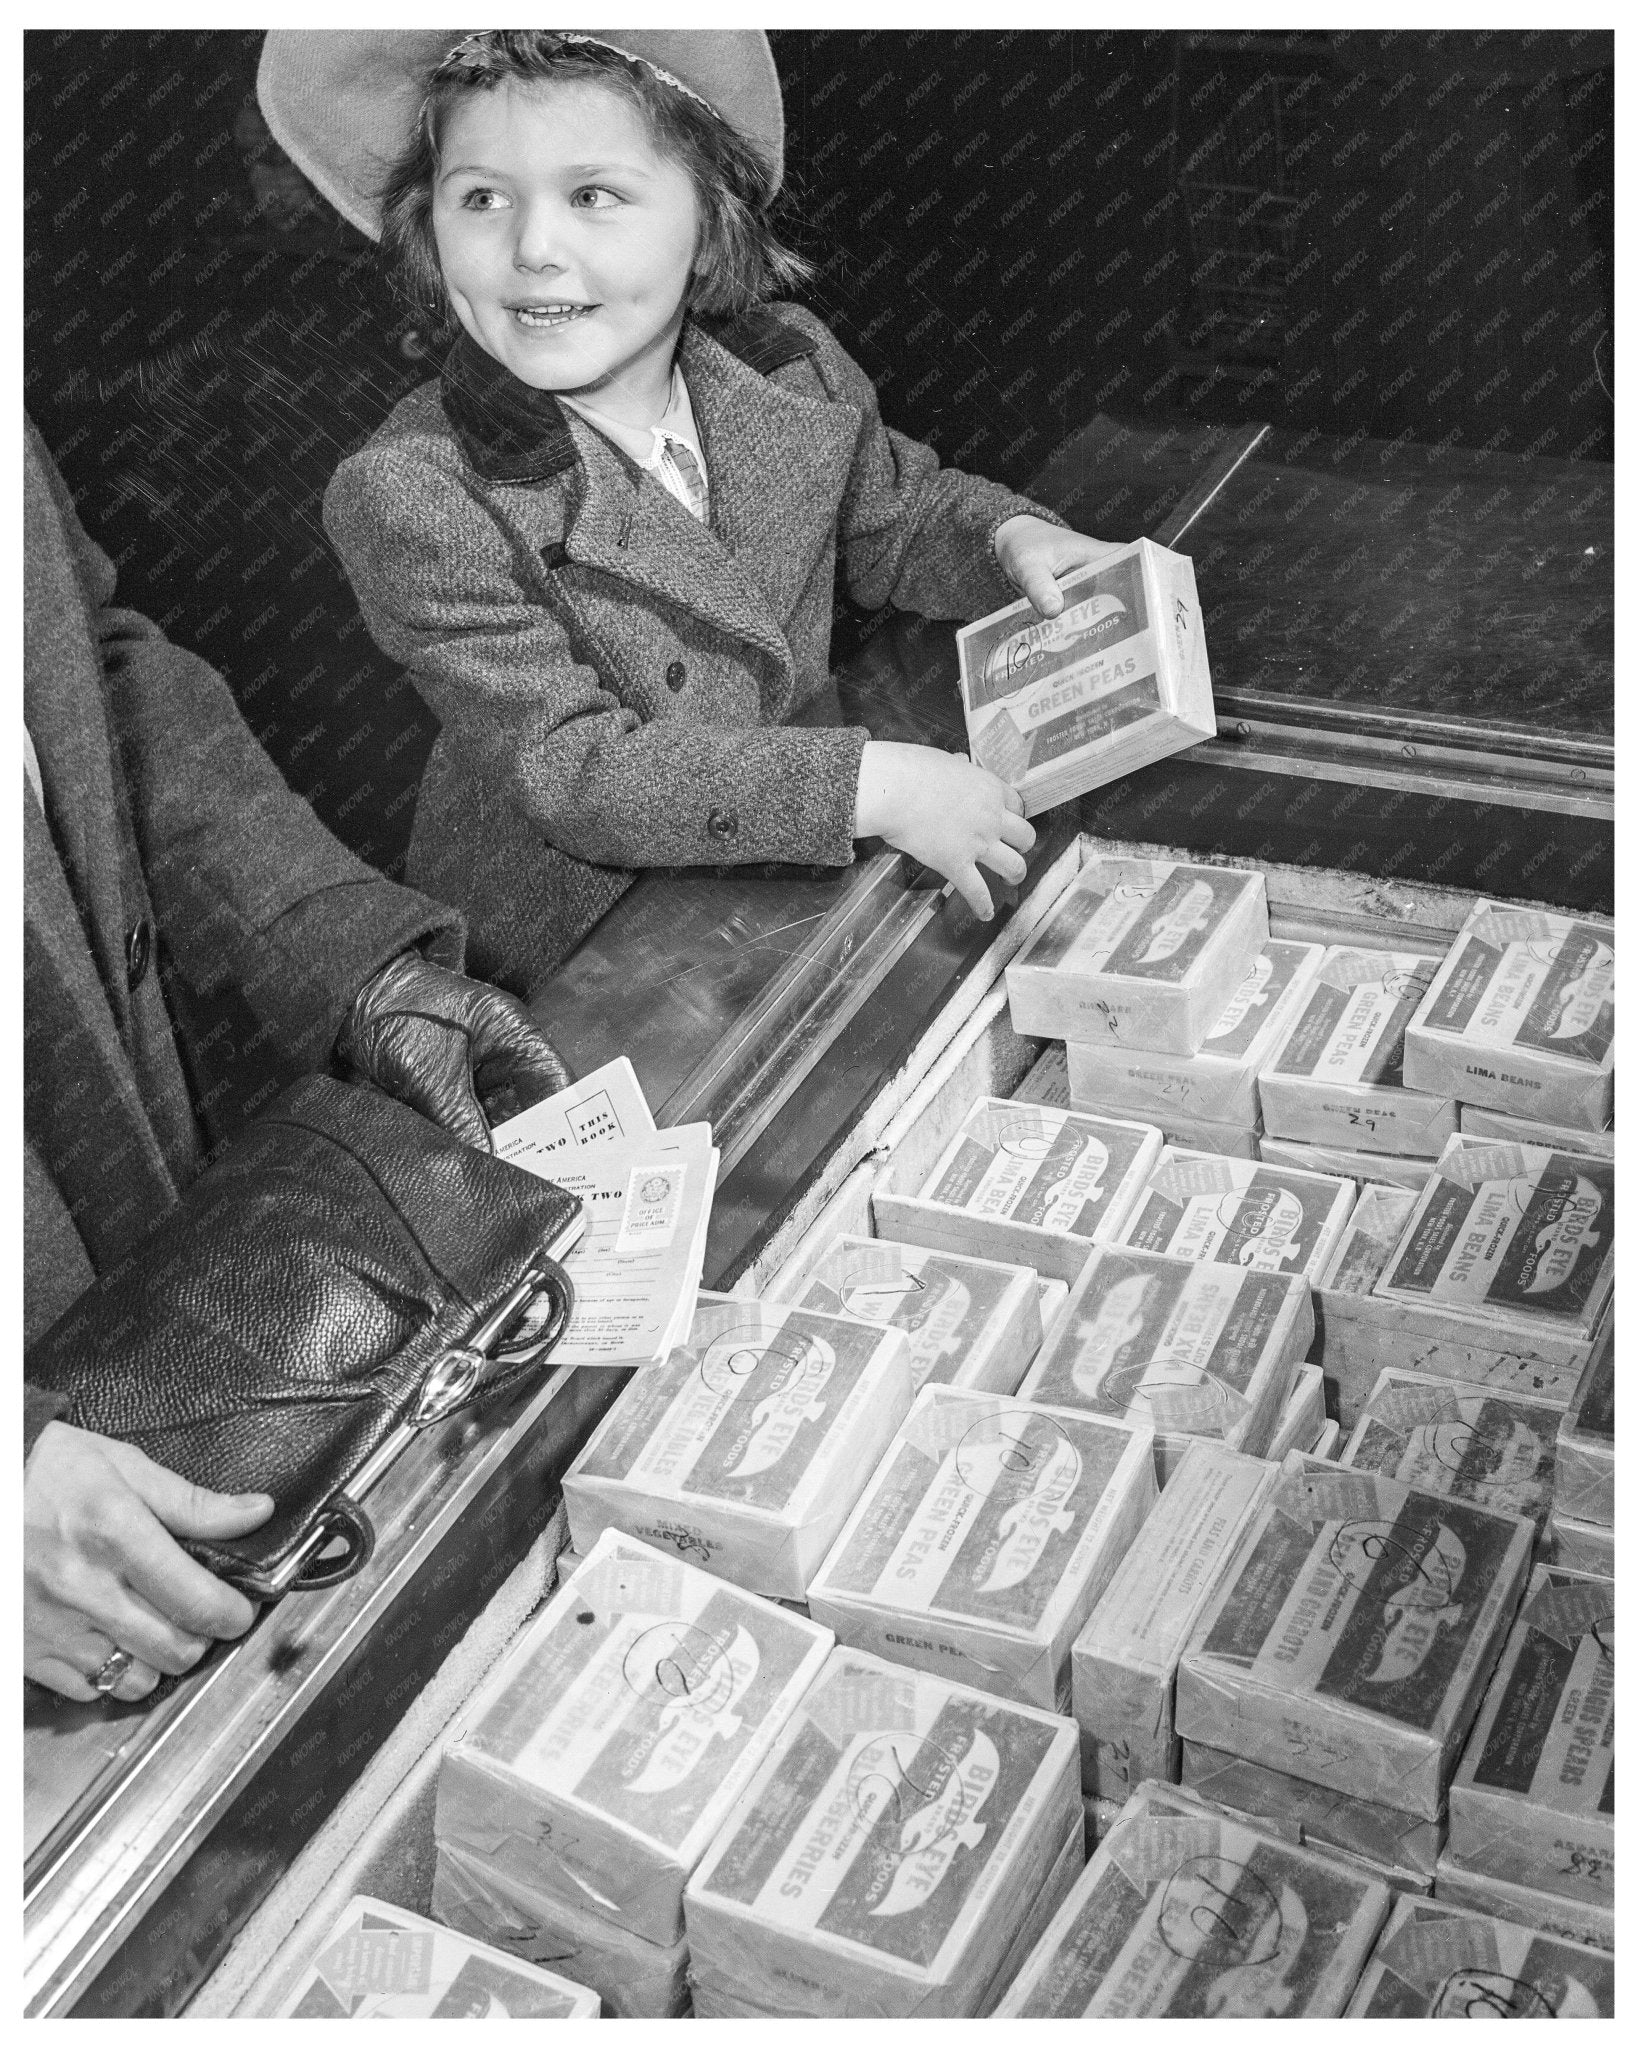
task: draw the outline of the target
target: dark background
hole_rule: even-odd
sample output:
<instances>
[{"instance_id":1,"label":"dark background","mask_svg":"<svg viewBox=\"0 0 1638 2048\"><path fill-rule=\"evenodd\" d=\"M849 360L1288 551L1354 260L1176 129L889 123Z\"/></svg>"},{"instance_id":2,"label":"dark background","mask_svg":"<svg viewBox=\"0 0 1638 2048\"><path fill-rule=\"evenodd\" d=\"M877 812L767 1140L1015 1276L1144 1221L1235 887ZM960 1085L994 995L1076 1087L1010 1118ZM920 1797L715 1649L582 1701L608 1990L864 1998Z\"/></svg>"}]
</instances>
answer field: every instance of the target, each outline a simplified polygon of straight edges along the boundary
<instances>
[{"instance_id":1,"label":"dark background","mask_svg":"<svg viewBox=\"0 0 1638 2048\"><path fill-rule=\"evenodd\" d=\"M1323 433L1605 461L1612 457L1613 37L1607 33L776 32L789 129L785 232L823 267L809 298L879 383L885 415L956 463L1022 486L1096 412L1152 421L1257 419ZM26 36L25 383L27 402L74 490L87 526L119 562L121 596L220 667L274 759L344 840L390 871L401 862L416 781L435 727L413 691L371 645L318 523L318 502L333 467L438 361L375 277L371 247L330 213L272 146L253 104L259 32L36 32Z\"/></svg>"}]
</instances>

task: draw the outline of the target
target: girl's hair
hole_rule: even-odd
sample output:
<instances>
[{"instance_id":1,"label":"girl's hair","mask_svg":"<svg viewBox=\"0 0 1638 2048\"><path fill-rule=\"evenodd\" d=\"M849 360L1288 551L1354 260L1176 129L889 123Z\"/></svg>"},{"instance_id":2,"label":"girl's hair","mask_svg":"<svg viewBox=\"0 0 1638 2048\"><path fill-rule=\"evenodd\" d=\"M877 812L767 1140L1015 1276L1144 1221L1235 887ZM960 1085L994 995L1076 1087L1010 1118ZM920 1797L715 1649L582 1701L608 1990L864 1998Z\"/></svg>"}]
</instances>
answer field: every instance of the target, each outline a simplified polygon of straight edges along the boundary
<instances>
[{"instance_id":1,"label":"girl's hair","mask_svg":"<svg viewBox=\"0 0 1638 2048\"><path fill-rule=\"evenodd\" d=\"M639 110L656 151L685 169L695 188L701 233L685 302L697 315L737 315L764 299L801 285L814 273L811 263L782 244L768 221L773 182L767 167L750 143L700 99L648 65L602 43L541 30L494 30L468 35L434 70L412 136L389 172L383 188L381 252L394 287L415 311L447 333L455 324L442 280L432 223L432 194L450 110L469 93L494 90L505 81L592 81L618 93Z\"/></svg>"}]
</instances>

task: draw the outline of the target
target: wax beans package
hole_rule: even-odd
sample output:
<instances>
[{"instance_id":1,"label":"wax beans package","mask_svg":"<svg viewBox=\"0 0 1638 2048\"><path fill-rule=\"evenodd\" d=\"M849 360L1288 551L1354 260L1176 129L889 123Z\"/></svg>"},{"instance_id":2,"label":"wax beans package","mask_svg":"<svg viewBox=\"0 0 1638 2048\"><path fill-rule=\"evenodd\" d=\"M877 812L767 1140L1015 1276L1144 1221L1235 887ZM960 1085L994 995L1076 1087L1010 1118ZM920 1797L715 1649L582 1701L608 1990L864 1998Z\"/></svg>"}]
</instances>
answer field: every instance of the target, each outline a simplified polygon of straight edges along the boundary
<instances>
[{"instance_id":1,"label":"wax beans package","mask_svg":"<svg viewBox=\"0 0 1638 2048\"><path fill-rule=\"evenodd\" d=\"M1474 1386L1392 1367L1380 1376L1340 1459L1342 1466L1385 1473L1414 1487L1528 1517L1540 1534L1553 1504L1556 1448L1562 1410L1554 1403L1533 1400L1517 1393Z\"/></svg>"},{"instance_id":2,"label":"wax beans package","mask_svg":"<svg viewBox=\"0 0 1638 2048\"><path fill-rule=\"evenodd\" d=\"M572 1542L583 1555L606 1527L620 1529L757 1593L797 1601L911 1402L908 1344L901 1332L786 1305L701 1294L687 1345L633 1378L568 1470L562 1485Z\"/></svg>"},{"instance_id":3,"label":"wax beans package","mask_svg":"<svg viewBox=\"0 0 1638 2048\"><path fill-rule=\"evenodd\" d=\"M1387 1887L1339 1861L1302 1849L1232 1815L1214 1811L1188 1793L1150 1782L1139 1786L997 2009L997 2017L1079 2018L1328 2017L1340 2014L1390 1908Z\"/></svg>"},{"instance_id":4,"label":"wax beans package","mask_svg":"<svg viewBox=\"0 0 1638 2048\"><path fill-rule=\"evenodd\" d=\"M1263 876L1253 871L1146 860L1092 858L1005 971L1013 1026L1020 1034L1187 1055L1197 1052L1269 939Z\"/></svg>"},{"instance_id":5,"label":"wax beans package","mask_svg":"<svg viewBox=\"0 0 1638 2048\"><path fill-rule=\"evenodd\" d=\"M1443 1854L1435 1872L1434 1896L1445 1903L1482 1913L1611 1952L1615 1945L1615 1916L1612 1908L1459 1869Z\"/></svg>"},{"instance_id":6,"label":"wax beans package","mask_svg":"<svg viewBox=\"0 0 1638 2048\"><path fill-rule=\"evenodd\" d=\"M1362 1151L1435 1157L1458 1125L1455 1097L1420 1093L1405 1086L1402 1070L1405 1029L1439 964L1423 955L1334 946L1327 949L1280 1041L1271 1049L1257 1081L1264 1128L1270 1136Z\"/></svg>"},{"instance_id":7,"label":"wax beans package","mask_svg":"<svg viewBox=\"0 0 1638 2048\"><path fill-rule=\"evenodd\" d=\"M924 1389L810 1586L811 1612L845 1644L1050 1710L1069 1711L1069 1646L1156 1500L1151 1432L1101 1418L935 1385Z\"/></svg>"},{"instance_id":8,"label":"wax beans package","mask_svg":"<svg viewBox=\"0 0 1638 2048\"><path fill-rule=\"evenodd\" d=\"M1198 1625L1178 1672L1177 1727L1182 1736L1348 1794L1436 1821L1444 1809L1446 1788L1523 1588L1535 1532L1526 1520L1411 1488L1382 1475L1347 1470L1293 1453L1286 1460Z\"/></svg>"},{"instance_id":9,"label":"wax beans package","mask_svg":"<svg viewBox=\"0 0 1638 2048\"><path fill-rule=\"evenodd\" d=\"M1522 1330L1536 1326L1590 1339L1595 1333L1614 1278L1615 1167L1609 1160L1478 1140L1457 1134L1445 1148L1376 1287L1379 1299L1450 1309Z\"/></svg>"},{"instance_id":10,"label":"wax beans package","mask_svg":"<svg viewBox=\"0 0 1638 2048\"><path fill-rule=\"evenodd\" d=\"M1615 1454L1615 1318L1613 1310L1559 1428L1555 1481L1554 1506L1559 1513L1580 1522L1612 1527L1614 1519Z\"/></svg>"},{"instance_id":11,"label":"wax beans package","mask_svg":"<svg viewBox=\"0 0 1638 2048\"><path fill-rule=\"evenodd\" d=\"M1318 1365L1302 1361L1296 1367L1287 1401L1263 1456L1278 1464L1290 1450L1310 1451L1325 1425L1324 1370Z\"/></svg>"},{"instance_id":12,"label":"wax beans package","mask_svg":"<svg viewBox=\"0 0 1638 2048\"><path fill-rule=\"evenodd\" d=\"M614 1532L606 1532L470 1701L446 1750L438 1779L436 1839L480 1856L494 1869L612 1919L645 1940L667 1945L682 1934L682 1892L689 1873L821 1665L833 1642L828 1631Z\"/></svg>"},{"instance_id":13,"label":"wax beans package","mask_svg":"<svg viewBox=\"0 0 1638 2048\"><path fill-rule=\"evenodd\" d=\"M1277 1476L1271 1464L1198 1439L1189 1444L1156 1504L1071 1647L1072 1707L1081 1733L1082 1781L1084 1791L1100 1798L1122 1798L1143 1779L1176 1780L1179 1762L1174 1710L1177 1666L1198 1615L1232 1556L1239 1536Z\"/></svg>"},{"instance_id":14,"label":"wax beans package","mask_svg":"<svg viewBox=\"0 0 1638 2048\"><path fill-rule=\"evenodd\" d=\"M1607 1953L1435 1900L1400 1898L1347 2008L1347 2017L1497 2019L1612 2018L1615 2013L1614 1961Z\"/></svg>"},{"instance_id":15,"label":"wax beans package","mask_svg":"<svg viewBox=\"0 0 1638 2048\"><path fill-rule=\"evenodd\" d=\"M1167 1146L1162 1152L1122 1224L1110 1232L1107 1242L1182 1258L1298 1275L1312 1284L1327 1263L1354 1206L1355 1190L1352 1182Z\"/></svg>"},{"instance_id":16,"label":"wax beans package","mask_svg":"<svg viewBox=\"0 0 1638 2048\"><path fill-rule=\"evenodd\" d=\"M490 1865L483 1857L444 1843L437 1850L431 1905L435 1915L449 1926L525 1960L575 1977L600 1996L604 2016L619 2018L667 2018L683 2016L688 2008L686 1940L662 1946L647 1942L599 1914L583 1911Z\"/></svg>"},{"instance_id":17,"label":"wax beans package","mask_svg":"<svg viewBox=\"0 0 1638 2048\"><path fill-rule=\"evenodd\" d=\"M838 1646L690 1881L685 1901L696 2014L709 2018L725 1998L753 2010L790 2016L957 2017L975 2014L1080 1814L1075 1726L1071 1721Z\"/></svg>"},{"instance_id":18,"label":"wax beans package","mask_svg":"<svg viewBox=\"0 0 1638 2048\"><path fill-rule=\"evenodd\" d=\"M878 1235L966 1255L1021 1262L1048 1276L1070 1281L1079 1273L1094 1240L1104 1239L1125 1216L1161 1149L1160 1132L1149 1125L1085 1116L1038 1104L1001 1098L979 1099L917 1195L899 1195L878 1187L871 1202Z\"/></svg>"},{"instance_id":19,"label":"wax beans package","mask_svg":"<svg viewBox=\"0 0 1638 2048\"><path fill-rule=\"evenodd\" d=\"M1143 1250L1096 1250L1071 1290L1064 1316L1025 1377L1020 1391L1026 1398L1126 1419L1165 1433L1216 1438L1235 1449L1261 1453L1275 1428L1294 1366L1306 1354L1315 1332L1308 1286L1298 1277L1235 1266L1195 1263Z\"/></svg>"},{"instance_id":20,"label":"wax beans package","mask_svg":"<svg viewBox=\"0 0 1638 2048\"><path fill-rule=\"evenodd\" d=\"M1158 1053L1124 1044L1106 1045L1095 1040L1067 1044L1063 1050L1071 1105L1079 1109L1140 1115L1165 1127L1172 1118L1248 1128L1259 1123L1258 1073L1285 1032L1325 951L1317 945L1268 940L1193 1055Z\"/></svg>"},{"instance_id":21,"label":"wax beans package","mask_svg":"<svg viewBox=\"0 0 1638 2048\"><path fill-rule=\"evenodd\" d=\"M594 1989L511 1956L411 1912L360 1893L347 1901L308 1971L279 2010L279 2016L302 2019L418 2019L597 2018L600 2001Z\"/></svg>"},{"instance_id":22,"label":"wax beans package","mask_svg":"<svg viewBox=\"0 0 1638 2048\"><path fill-rule=\"evenodd\" d=\"M1544 1566L1538 1567L1451 1786L1449 1856L1453 1864L1497 1878L1613 1907L1615 1856L1614 1725L1614 1581Z\"/></svg>"},{"instance_id":23,"label":"wax beans package","mask_svg":"<svg viewBox=\"0 0 1638 2048\"><path fill-rule=\"evenodd\" d=\"M1404 1078L1410 1088L1541 1121L1600 1131L1610 1122L1614 1080L1614 927L1596 920L1480 901L1474 907L1405 1032Z\"/></svg>"},{"instance_id":24,"label":"wax beans package","mask_svg":"<svg viewBox=\"0 0 1638 2048\"><path fill-rule=\"evenodd\" d=\"M916 1390L931 1382L1011 1394L1043 1340L1037 1277L1031 1267L963 1256L875 1238L842 1236L833 1240L787 1281L782 1279L775 1294L807 1309L887 1324L906 1335L912 1384Z\"/></svg>"},{"instance_id":25,"label":"wax beans package","mask_svg":"<svg viewBox=\"0 0 1638 2048\"><path fill-rule=\"evenodd\" d=\"M1446 1835L1445 1822L1419 1819L1396 1808L1356 1798L1198 1742L1182 1743L1181 1782L1211 1803L1243 1813L1285 1839L1357 1862L1394 1889L1429 1892Z\"/></svg>"}]
</instances>

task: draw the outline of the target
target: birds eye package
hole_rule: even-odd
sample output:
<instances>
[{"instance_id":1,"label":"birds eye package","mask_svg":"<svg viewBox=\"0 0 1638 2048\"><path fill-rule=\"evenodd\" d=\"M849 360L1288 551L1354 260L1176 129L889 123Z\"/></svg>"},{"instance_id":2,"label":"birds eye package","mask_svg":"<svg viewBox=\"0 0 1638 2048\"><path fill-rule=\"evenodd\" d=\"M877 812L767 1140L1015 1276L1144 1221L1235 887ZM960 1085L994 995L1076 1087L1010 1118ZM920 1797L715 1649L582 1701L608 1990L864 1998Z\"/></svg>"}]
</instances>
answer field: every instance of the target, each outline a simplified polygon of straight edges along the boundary
<instances>
[{"instance_id":1,"label":"birds eye package","mask_svg":"<svg viewBox=\"0 0 1638 2048\"><path fill-rule=\"evenodd\" d=\"M1450 1789L1449 1858L1461 1867L1506 1881L1613 1906L1615 1865L1614 1692L1615 1599L1613 1581L1546 1566L1538 1567Z\"/></svg>"},{"instance_id":2,"label":"birds eye package","mask_svg":"<svg viewBox=\"0 0 1638 2048\"><path fill-rule=\"evenodd\" d=\"M957 630L962 696L973 759L1019 790L1030 816L1206 738L1216 731L1202 617L1190 559L1143 539L1063 580L1063 611L1045 621L1025 599Z\"/></svg>"},{"instance_id":3,"label":"birds eye package","mask_svg":"<svg viewBox=\"0 0 1638 2048\"><path fill-rule=\"evenodd\" d=\"M843 1235L824 1248L806 1270L778 1286L778 1295L811 1310L888 1324L906 1335L912 1384L916 1390L930 1382L1011 1394L1042 1340L1038 1277L1031 1267L975 1258L879 1239Z\"/></svg>"},{"instance_id":4,"label":"birds eye package","mask_svg":"<svg viewBox=\"0 0 1638 2048\"><path fill-rule=\"evenodd\" d=\"M1416 1487L1528 1517L1540 1533L1553 1504L1557 1438L1562 1412L1557 1404L1390 1367L1379 1377L1339 1462L1346 1467L1382 1472Z\"/></svg>"},{"instance_id":5,"label":"birds eye package","mask_svg":"<svg viewBox=\"0 0 1638 2048\"><path fill-rule=\"evenodd\" d=\"M1588 1339L1594 1334L1614 1282L1615 1162L1532 1147L1495 1144L1458 1135L1449 1140L1373 1292L1381 1299L1450 1309L1523 1328L1542 1325Z\"/></svg>"},{"instance_id":6,"label":"birds eye package","mask_svg":"<svg viewBox=\"0 0 1638 2048\"><path fill-rule=\"evenodd\" d=\"M1123 1418L1165 1432L1219 1438L1231 1448L1261 1452L1273 1430L1296 1363L1304 1357L1315 1333L1309 1288L1294 1275L1191 1262L1149 1251L1096 1250L1072 1289L1063 1317L1026 1376L1020 1394L1029 1399Z\"/></svg>"},{"instance_id":7,"label":"birds eye package","mask_svg":"<svg viewBox=\"0 0 1638 2048\"><path fill-rule=\"evenodd\" d=\"M1177 1728L1182 1737L1431 1821L1439 1818L1452 1771L1519 1598L1533 1549L1533 1527L1523 1519L1414 1489L1380 1474L1347 1470L1292 1454L1248 1529L1181 1662L1177 1690Z\"/></svg>"},{"instance_id":8,"label":"birds eye package","mask_svg":"<svg viewBox=\"0 0 1638 2048\"><path fill-rule=\"evenodd\" d=\"M1196 1054L1269 940L1264 878L1252 871L1138 859L1091 859L1042 925L1005 969L1013 1030L1028 1035L1186 1055Z\"/></svg>"},{"instance_id":9,"label":"birds eye package","mask_svg":"<svg viewBox=\"0 0 1638 2048\"><path fill-rule=\"evenodd\" d=\"M1050 1710L1069 1710L1069 1646L1156 1500L1151 1432L1114 1421L936 1385L923 1390L809 1588L810 1611L844 1643Z\"/></svg>"},{"instance_id":10,"label":"birds eye package","mask_svg":"<svg viewBox=\"0 0 1638 2048\"><path fill-rule=\"evenodd\" d=\"M1400 1898L1347 2008L1347 2017L1497 2019L1613 2018L1615 2014L1615 1969L1612 1955L1486 1915L1460 1910L1437 1900Z\"/></svg>"},{"instance_id":11,"label":"birds eye package","mask_svg":"<svg viewBox=\"0 0 1638 2048\"><path fill-rule=\"evenodd\" d=\"M1341 2013L1390 1908L1388 1887L1338 1861L1289 1844L1232 1815L1216 1812L1176 1788L1148 1782L1138 1787L995 2012L997 2017L1331 2017Z\"/></svg>"},{"instance_id":12,"label":"birds eye package","mask_svg":"<svg viewBox=\"0 0 1638 2048\"><path fill-rule=\"evenodd\" d=\"M690 1881L685 1902L696 2015L736 2009L783 2016L948 2017L974 2015L1069 1839L1084 1827L1073 1722L839 1646L810 1689Z\"/></svg>"},{"instance_id":13,"label":"birds eye package","mask_svg":"<svg viewBox=\"0 0 1638 2048\"><path fill-rule=\"evenodd\" d=\"M1534 909L1483 902L1476 904L1406 1030L1404 1074L1407 1087L1551 1123L1601 1130L1610 1122L1614 1083L1614 928L1611 924Z\"/></svg>"},{"instance_id":14,"label":"birds eye package","mask_svg":"<svg viewBox=\"0 0 1638 2048\"><path fill-rule=\"evenodd\" d=\"M1615 1450L1615 1318L1612 1312L1560 1425L1555 1482L1554 1507L1559 1516L1608 1527L1614 1522Z\"/></svg>"},{"instance_id":15,"label":"birds eye package","mask_svg":"<svg viewBox=\"0 0 1638 2048\"><path fill-rule=\"evenodd\" d=\"M604 1528L620 1529L761 1594L798 1600L911 1402L908 1345L897 1330L790 1306L701 1294L687 1344L633 1378L570 1467L562 1486L574 1548L584 1556Z\"/></svg>"},{"instance_id":16,"label":"birds eye package","mask_svg":"<svg viewBox=\"0 0 1638 2048\"><path fill-rule=\"evenodd\" d=\"M605 1915L655 1945L672 1943L682 1932L682 1892L689 1873L832 1647L829 1631L618 1534L606 1532L474 1696L448 1746L438 1775L436 1840L482 1858L486 1867Z\"/></svg>"},{"instance_id":17,"label":"birds eye package","mask_svg":"<svg viewBox=\"0 0 1638 2048\"><path fill-rule=\"evenodd\" d=\"M1326 1425L1323 1369L1319 1365L1303 1362L1297 1365L1286 1402L1264 1456L1278 1464L1290 1450L1311 1451Z\"/></svg>"},{"instance_id":18,"label":"birds eye package","mask_svg":"<svg viewBox=\"0 0 1638 2048\"><path fill-rule=\"evenodd\" d=\"M1107 1242L1182 1259L1238 1266L1258 1271L1299 1275L1312 1285L1323 1270L1355 1204L1353 1183L1295 1170L1167 1146L1123 1222L1110 1232Z\"/></svg>"},{"instance_id":19,"label":"birds eye package","mask_svg":"<svg viewBox=\"0 0 1638 2048\"><path fill-rule=\"evenodd\" d=\"M1161 1133L1150 1125L1099 1118L1005 1098L982 1098L975 1103L917 1195L906 1197L878 1186L872 1198L875 1225L880 1234L966 1255L1017 1260L1048 1276L1071 1282L1078 1273L1094 1239L1104 1238L1125 1215L1162 1147Z\"/></svg>"},{"instance_id":20,"label":"birds eye package","mask_svg":"<svg viewBox=\"0 0 1638 2048\"><path fill-rule=\"evenodd\" d=\"M417 2019L597 2018L601 2006L596 1992L390 1904L359 1893L347 1902L313 1963L279 2011L279 2016L304 2019Z\"/></svg>"}]
</instances>

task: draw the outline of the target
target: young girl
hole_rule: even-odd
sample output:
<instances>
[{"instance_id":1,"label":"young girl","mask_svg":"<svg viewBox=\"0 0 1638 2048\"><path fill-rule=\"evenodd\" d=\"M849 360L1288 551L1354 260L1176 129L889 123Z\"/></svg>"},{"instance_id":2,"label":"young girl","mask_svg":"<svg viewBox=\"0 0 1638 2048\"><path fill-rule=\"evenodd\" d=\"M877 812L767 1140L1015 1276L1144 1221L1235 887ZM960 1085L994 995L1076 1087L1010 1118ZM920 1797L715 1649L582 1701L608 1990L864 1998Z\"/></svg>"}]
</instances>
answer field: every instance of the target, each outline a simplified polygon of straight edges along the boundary
<instances>
[{"instance_id":1,"label":"young girl","mask_svg":"<svg viewBox=\"0 0 1638 2048\"><path fill-rule=\"evenodd\" d=\"M981 918L993 914L983 870L1017 883L1034 836L1015 791L963 757L794 719L825 689L836 563L854 600L953 619L975 618L1024 592L1047 617L1062 609L1054 578L1106 551L1009 490L940 466L931 450L883 427L870 381L810 312L766 298L807 273L767 225L781 170L782 108L767 39L758 31L618 31L619 45L578 33L482 30L449 47L448 32L271 32L258 85L272 132L302 169L382 250L412 304L459 331L439 379L409 396L331 482L324 517L377 643L406 667L443 726L419 793L408 868L415 885L467 912L471 971L523 992L565 954L644 867L777 861L847 864L856 838L877 835L946 876Z\"/></svg>"}]
</instances>

